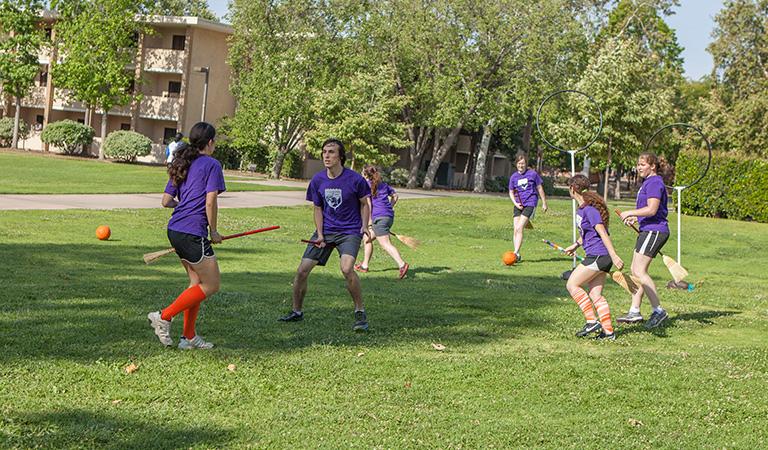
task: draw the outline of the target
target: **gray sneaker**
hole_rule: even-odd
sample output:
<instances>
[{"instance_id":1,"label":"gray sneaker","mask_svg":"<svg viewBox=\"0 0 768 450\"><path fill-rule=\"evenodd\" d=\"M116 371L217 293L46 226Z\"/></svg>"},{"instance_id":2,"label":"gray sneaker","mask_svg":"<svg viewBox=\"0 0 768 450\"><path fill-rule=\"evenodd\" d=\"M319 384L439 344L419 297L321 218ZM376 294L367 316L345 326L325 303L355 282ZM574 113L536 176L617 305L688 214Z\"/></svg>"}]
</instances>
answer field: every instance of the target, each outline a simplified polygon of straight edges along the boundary
<instances>
[{"instance_id":1,"label":"gray sneaker","mask_svg":"<svg viewBox=\"0 0 768 450\"><path fill-rule=\"evenodd\" d=\"M162 344L168 347L173 345L173 341L170 335L171 321L162 320L160 311L155 312L150 312L147 316L150 326L153 328L156 335Z\"/></svg>"},{"instance_id":2,"label":"gray sneaker","mask_svg":"<svg viewBox=\"0 0 768 450\"><path fill-rule=\"evenodd\" d=\"M643 316L638 312L628 312L625 316L616 318L618 323L638 323L644 320Z\"/></svg>"},{"instance_id":3,"label":"gray sneaker","mask_svg":"<svg viewBox=\"0 0 768 450\"><path fill-rule=\"evenodd\" d=\"M649 320L645 325L645 329L652 329L657 327L664 321L669 317L665 309L660 312L653 312Z\"/></svg>"},{"instance_id":4,"label":"gray sneaker","mask_svg":"<svg viewBox=\"0 0 768 450\"><path fill-rule=\"evenodd\" d=\"M367 315L366 315L365 311L355 311L355 323L353 327L353 331L367 331L368 329Z\"/></svg>"},{"instance_id":5,"label":"gray sneaker","mask_svg":"<svg viewBox=\"0 0 768 450\"><path fill-rule=\"evenodd\" d=\"M213 343L208 342L204 341L204 339L198 335L195 335L192 339L188 339L184 337L181 338L178 347L180 350L199 349L210 349L214 347Z\"/></svg>"}]
</instances>

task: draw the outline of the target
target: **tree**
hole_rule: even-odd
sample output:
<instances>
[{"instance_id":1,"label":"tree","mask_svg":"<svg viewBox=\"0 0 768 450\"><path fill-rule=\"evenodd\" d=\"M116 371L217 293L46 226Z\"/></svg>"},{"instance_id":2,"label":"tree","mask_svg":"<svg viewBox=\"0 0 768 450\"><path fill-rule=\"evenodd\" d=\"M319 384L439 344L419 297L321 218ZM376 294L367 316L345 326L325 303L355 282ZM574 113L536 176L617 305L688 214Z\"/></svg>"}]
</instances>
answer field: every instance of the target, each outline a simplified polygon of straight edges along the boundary
<instances>
[{"instance_id":1,"label":"tree","mask_svg":"<svg viewBox=\"0 0 768 450\"><path fill-rule=\"evenodd\" d=\"M56 43L63 58L53 69L53 76L61 87L69 90L74 98L101 109L103 113L101 127L102 144L99 149L99 160L104 158L103 141L106 137L108 111L116 106L129 105L135 98L129 87L135 73L126 68L134 62L137 51L137 37L144 26L135 20L143 5L134 0L58 0L52 3L61 16L56 25Z\"/></svg>"},{"instance_id":2,"label":"tree","mask_svg":"<svg viewBox=\"0 0 768 450\"><path fill-rule=\"evenodd\" d=\"M207 0L160 0L151 4L147 9L147 13L151 14L198 17L213 21L219 21L218 17L210 9Z\"/></svg>"},{"instance_id":3,"label":"tree","mask_svg":"<svg viewBox=\"0 0 768 450\"><path fill-rule=\"evenodd\" d=\"M3 0L0 4L0 84L5 93L15 98L15 112L12 143L12 148L18 148L21 100L28 95L39 69L39 53L44 41L43 30L38 26L39 16L44 4L41 0L17 0L11 1Z\"/></svg>"}]
</instances>

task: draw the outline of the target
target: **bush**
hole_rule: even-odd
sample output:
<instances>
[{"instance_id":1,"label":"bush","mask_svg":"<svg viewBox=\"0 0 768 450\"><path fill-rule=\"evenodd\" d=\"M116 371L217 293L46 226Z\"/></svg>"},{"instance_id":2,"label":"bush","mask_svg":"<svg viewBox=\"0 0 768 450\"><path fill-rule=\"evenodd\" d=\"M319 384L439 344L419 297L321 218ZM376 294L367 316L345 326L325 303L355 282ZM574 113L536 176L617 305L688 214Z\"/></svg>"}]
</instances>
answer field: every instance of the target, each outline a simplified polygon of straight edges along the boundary
<instances>
[{"instance_id":1,"label":"bush","mask_svg":"<svg viewBox=\"0 0 768 450\"><path fill-rule=\"evenodd\" d=\"M127 162L133 161L140 156L148 156L151 152L152 146L152 142L148 137L133 131L127 131L121 130L110 133L104 141L104 154L108 157Z\"/></svg>"},{"instance_id":2,"label":"bush","mask_svg":"<svg viewBox=\"0 0 768 450\"><path fill-rule=\"evenodd\" d=\"M88 146L92 144L94 135L94 130L90 127L71 120L64 120L49 124L43 131L41 135L41 140L45 143L58 147L66 154L75 154L79 146Z\"/></svg>"},{"instance_id":3,"label":"bush","mask_svg":"<svg viewBox=\"0 0 768 450\"><path fill-rule=\"evenodd\" d=\"M395 168L393 169L387 168L382 170L382 180L386 183L393 186L404 186L407 184L409 176L409 171L404 168Z\"/></svg>"},{"instance_id":4,"label":"bush","mask_svg":"<svg viewBox=\"0 0 768 450\"><path fill-rule=\"evenodd\" d=\"M497 176L493 178L485 178L485 188L487 192L508 192L509 178L508 176Z\"/></svg>"},{"instance_id":5,"label":"bush","mask_svg":"<svg viewBox=\"0 0 768 450\"><path fill-rule=\"evenodd\" d=\"M10 147L12 143L14 123L14 117L5 117L0 120L0 147ZM20 119L19 126L19 132L18 136L20 140L25 139L28 135L30 130L28 125L24 120Z\"/></svg>"},{"instance_id":6,"label":"bush","mask_svg":"<svg viewBox=\"0 0 768 450\"><path fill-rule=\"evenodd\" d=\"M550 196L555 195L554 178L552 177L546 176L542 176L542 185L545 195Z\"/></svg>"},{"instance_id":7,"label":"bush","mask_svg":"<svg viewBox=\"0 0 768 450\"><path fill-rule=\"evenodd\" d=\"M725 154L713 154L712 165L704 180L682 193L682 207L684 213L701 216L728 218L738 220L753 220L761 222L768 222L768 161L758 158L751 158ZM683 151L678 158L676 167L677 185L686 185L698 177L702 168L706 166L706 154Z\"/></svg>"}]
</instances>

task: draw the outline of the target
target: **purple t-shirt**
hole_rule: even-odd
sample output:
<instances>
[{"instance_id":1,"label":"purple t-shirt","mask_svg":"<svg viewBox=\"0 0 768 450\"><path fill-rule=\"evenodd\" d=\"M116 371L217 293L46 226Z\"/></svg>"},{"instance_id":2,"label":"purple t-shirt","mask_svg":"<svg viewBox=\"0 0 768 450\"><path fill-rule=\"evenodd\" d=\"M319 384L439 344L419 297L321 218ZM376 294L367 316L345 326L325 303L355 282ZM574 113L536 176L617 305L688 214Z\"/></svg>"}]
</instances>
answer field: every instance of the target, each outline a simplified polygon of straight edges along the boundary
<instances>
[{"instance_id":1,"label":"purple t-shirt","mask_svg":"<svg viewBox=\"0 0 768 450\"><path fill-rule=\"evenodd\" d=\"M594 207L590 205L585 205L577 210L576 222L579 229L582 240L582 245L587 256L599 256L608 255L609 253L600 236L595 229L595 225L602 224L605 226L598 210Z\"/></svg>"},{"instance_id":2,"label":"purple t-shirt","mask_svg":"<svg viewBox=\"0 0 768 450\"><path fill-rule=\"evenodd\" d=\"M509 190L515 192L515 197L520 204L524 207L531 206L536 207L538 202L538 195L537 186L542 185L542 180L538 173L532 169L527 169L522 175L516 170L509 179Z\"/></svg>"},{"instance_id":3,"label":"purple t-shirt","mask_svg":"<svg viewBox=\"0 0 768 450\"><path fill-rule=\"evenodd\" d=\"M654 175L645 179L637 195L636 206L639 209L648 206L648 198L658 198L660 202L656 213L654 216L638 218L640 231L656 231L669 233L668 220L667 221L668 209L668 195L662 177L658 175Z\"/></svg>"},{"instance_id":4,"label":"purple t-shirt","mask_svg":"<svg viewBox=\"0 0 768 450\"><path fill-rule=\"evenodd\" d=\"M168 224L168 229L203 237L208 236L208 221L205 208L206 200L206 194L210 192L216 192L220 193L226 190L221 164L215 159L206 155L201 155L191 163L186 180L179 187L175 187L170 179L167 184L164 192L178 199L178 204L174 209Z\"/></svg>"},{"instance_id":5,"label":"purple t-shirt","mask_svg":"<svg viewBox=\"0 0 768 450\"><path fill-rule=\"evenodd\" d=\"M390 196L395 195L395 190L387 184L383 182L380 182L377 187L376 195L372 195L372 213L371 215L374 220L379 217L394 217L394 211L390 201Z\"/></svg>"},{"instance_id":6,"label":"purple t-shirt","mask_svg":"<svg viewBox=\"0 0 768 450\"><path fill-rule=\"evenodd\" d=\"M323 211L323 233L329 233L353 234L362 236L361 230L363 222L360 212L360 199L370 196L371 192L369 185L361 175L350 169L344 168L342 172L338 177L332 179L328 176L326 168L314 175L307 189L306 199L313 202L315 206L322 207Z\"/></svg>"}]
</instances>

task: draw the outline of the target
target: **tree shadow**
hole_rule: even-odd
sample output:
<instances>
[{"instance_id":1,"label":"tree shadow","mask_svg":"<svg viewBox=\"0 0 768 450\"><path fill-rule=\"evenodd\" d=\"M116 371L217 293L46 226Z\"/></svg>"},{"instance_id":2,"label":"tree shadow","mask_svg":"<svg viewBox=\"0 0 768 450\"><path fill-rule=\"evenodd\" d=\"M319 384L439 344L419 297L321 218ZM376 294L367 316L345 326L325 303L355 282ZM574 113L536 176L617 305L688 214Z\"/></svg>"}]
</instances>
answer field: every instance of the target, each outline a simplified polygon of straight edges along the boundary
<instances>
[{"instance_id":1,"label":"tree shadow","mask_svg":"<svg viewBox=\"0 0 768 450\"><path fill-rule=\"evenodd\" d=\"M704 325L715 325L713 319L740 314L738 311L721 311L701 311L697 312L672 315L660 326L649 330L645 328L643 324L623 325L619 326L620 334L649 333L660 337L667 337L666 329L677 327L681 323L689 321L694 321Z\"/></svg>"}]
</instances>

